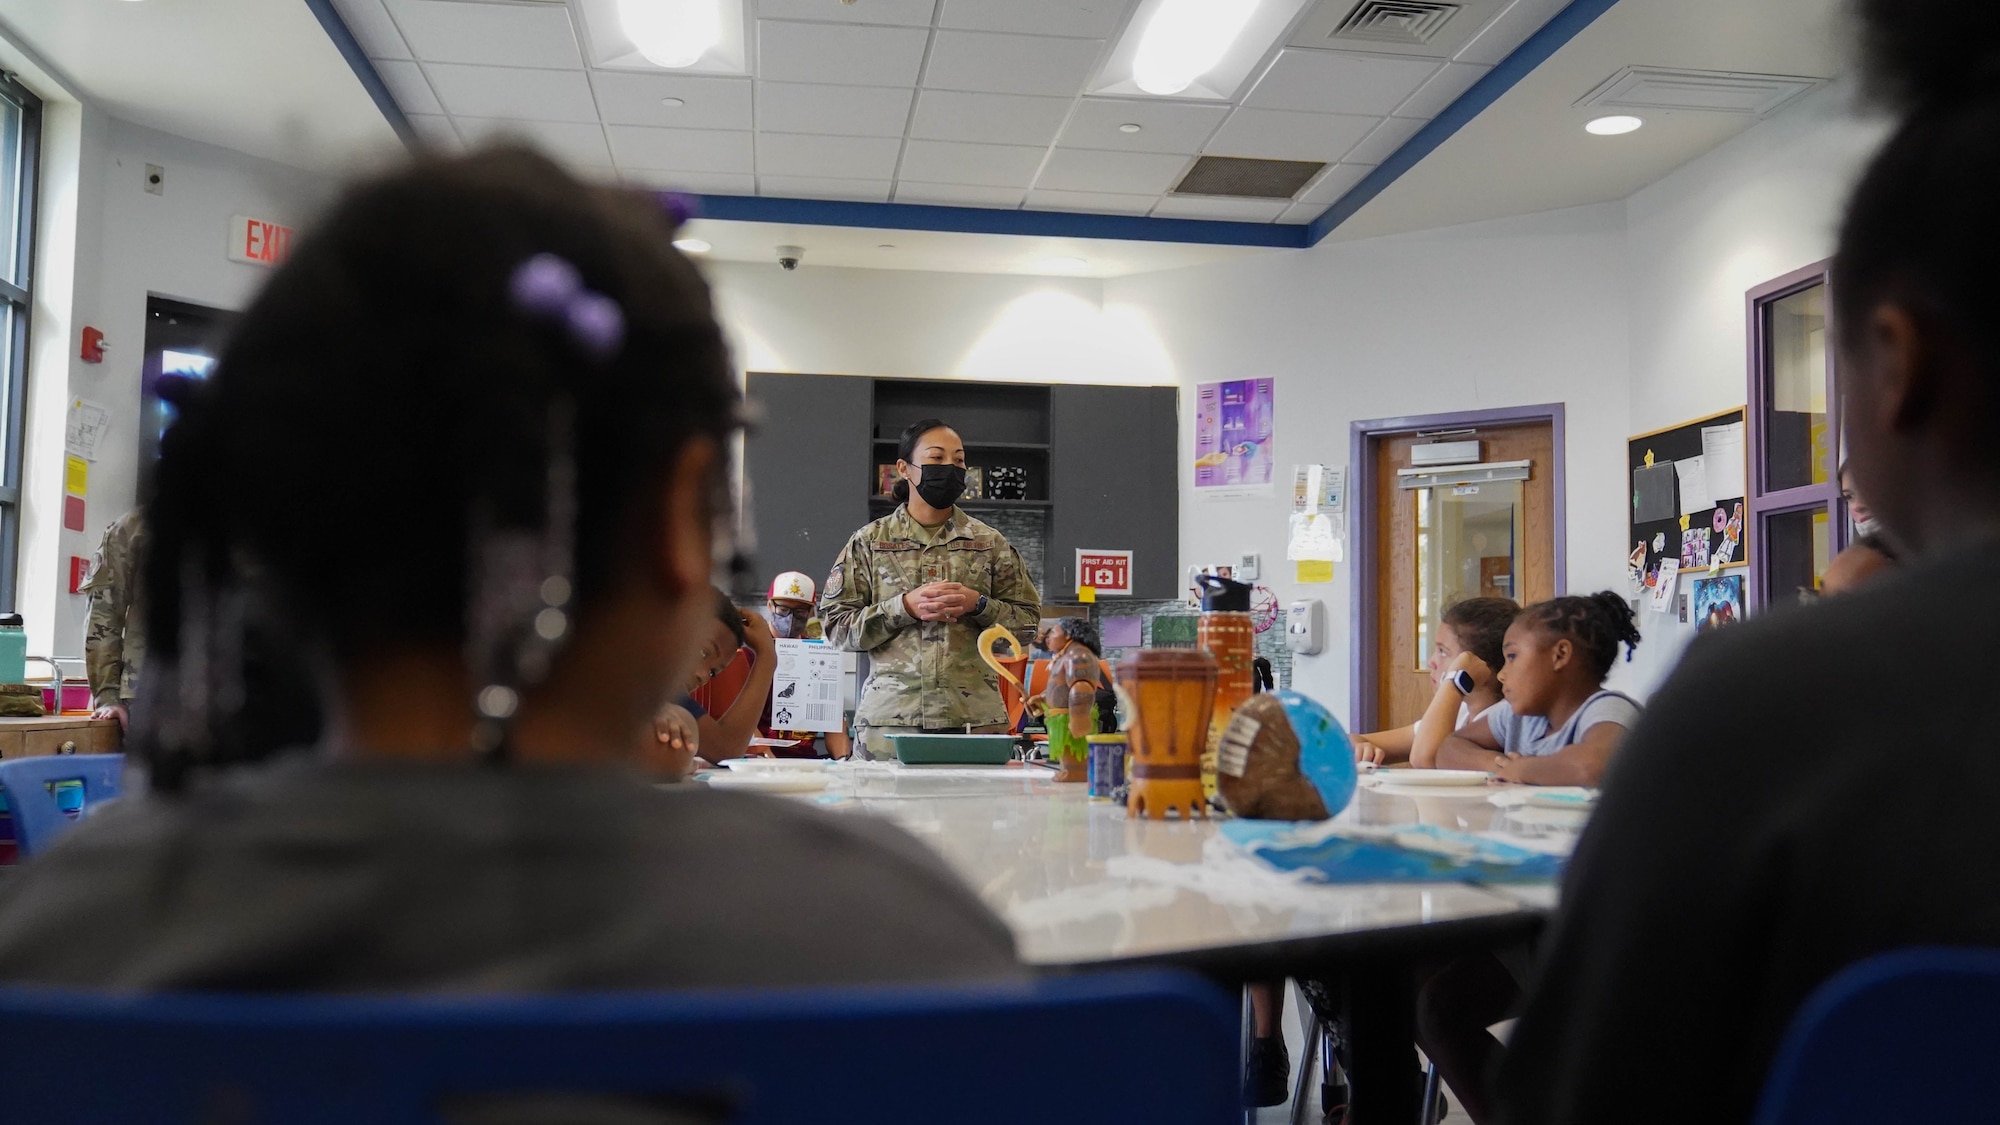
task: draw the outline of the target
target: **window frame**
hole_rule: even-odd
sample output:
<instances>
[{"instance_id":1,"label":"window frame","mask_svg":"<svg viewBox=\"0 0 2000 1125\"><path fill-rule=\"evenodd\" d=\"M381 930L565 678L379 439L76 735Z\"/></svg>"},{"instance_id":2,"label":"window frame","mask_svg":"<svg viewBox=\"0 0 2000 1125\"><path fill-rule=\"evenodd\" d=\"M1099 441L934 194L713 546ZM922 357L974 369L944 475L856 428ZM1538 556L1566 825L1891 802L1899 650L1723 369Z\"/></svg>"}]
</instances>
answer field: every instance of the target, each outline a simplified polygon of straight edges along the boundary
<instances>
[{"instance_id":1,"label":"window frame","mask_svg":"<svg viewBox=\"0 0 2000 1125\"><path fill-rule=\"evenodd\" d=\"M1768 568L1773 557L1766 535L1769 518L1824 506L1828 514L1829 558L1847 546L1847 515L1840 493L1838 469L1844 447L1841 402L1838 390L1836 351L1833 346L1831 259L1825 259L1755 286L1746 293L1747 339L1747 395L1751 467L1748 516L1760 543L1747 594L1750 609L1767 606L1790 595L1789 591L1771 591ZM1833 461L1826 481L1772 491L1767 489L1767 438L1765 422L1771 406L1769 308L1780 300L1816 286L1827 287L1829 345L1826 352L1825 393L1830 451Z\"/></svg>"},{"instance_id":2,"label":"window frame","mask_svg":"<svg viewBox=\"0 0 2000 1125\"><path fill-rule=\"evenodd\" d=\"M4 401L4 433L0 433L0 612L16 613L24 459L26 383L32 332L35 247L37 243L43 101L14 75L0 72L0 97L17 104L21 113L21 162L15 220L18 224L13 275L19 282L0 279L0 301L14 310L7 361L0 373L0 401Z\"/></svg>"}]
</instances>

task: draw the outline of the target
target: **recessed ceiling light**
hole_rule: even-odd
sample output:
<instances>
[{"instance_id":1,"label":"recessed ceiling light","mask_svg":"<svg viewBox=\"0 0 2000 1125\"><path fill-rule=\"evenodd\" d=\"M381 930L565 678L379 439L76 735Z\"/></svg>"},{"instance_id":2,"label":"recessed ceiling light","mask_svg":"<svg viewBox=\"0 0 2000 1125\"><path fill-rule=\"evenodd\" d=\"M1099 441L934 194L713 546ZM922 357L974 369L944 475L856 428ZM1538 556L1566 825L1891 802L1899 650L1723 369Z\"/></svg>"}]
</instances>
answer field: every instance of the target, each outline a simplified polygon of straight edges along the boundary
<instances>
[{"instance_id":1,"label":"recessed ceiling light","mask_svg":"<svg viewBox=\"0 0 2000 1125\"><path fill-rule=\"evenodd\" d=\"M1142 130L1142 126L1136 123L1128 123L1118 125L1118 129L1121 133L1132 134L1138 133Z\"/></svg>"},{"instance_id":2,"label":"recessed ceiling light","mask_svg":"<svg viewBox=\"0 0 2000 1125\"><path fill-rule=\"evenodd\" d=\"M1134 82L1145 92L1158 95L1178 94L1219 62L1241 32L1257 6L1259 0L1164 0L1153 16L1140 41L1134 63Z\"/></svg>"},{"instance_id":3,"label":"recessed ceiling light","mask_svg":"<svg viewBox=\"0 0 2000 1125\"><path fill-rule=\"evenodd\" d=\"M1039 264L1040 268L1047 272L1070 273L1083 271L1088 268L1088 262L1084 259L1072 256L1057 256L1043 259Z\"/></svg>"},{"instance_id":4,"label":"recessed ceiling light","mask_svg":"<svg viewBox=\"0 0 2000 1125\"><path fill-rule=\"evenodd\" d=\"M720 0L618 0L618 12L625 35L648 61L667 68L683 68L698 62L721 38Z\"/></svg>"},{"instance_id":5,"label":"recessed ceiling light","mask_svg":"<svg viewBox=\"0 0 2000 1125\"><path fill-rule=\"evenodd\" d=\"M693 254L702 254L708 252L713 248L708 241L697 238L684 238L673 241L673 245L684 253Z\"/></svg>"},{"instance_id":6,"label":"recessed ceiling light","mask_svg":"<svg viewBox=\"0 0 2000 1125\"><path fill-rule=\"evenodd\" d=\"M661 99L661 103L664 107L673 108L677 108L685 106L685 100L678 97L665 97Z\"/></svg>"},{"instance_id":7,"label":"recessed ceiling light","mask_svg":"<svg viewBox=\"0 0 2000 1125\"><path fill-rule=\"evenodd\" d=\"M1623 115L1614 115L1593 119L1585 125L1586 132L1596 135L1616 135L1629 133L1638 129L1643 125L1643 120L1635 116Z\"/></svg>"}]
</instances>

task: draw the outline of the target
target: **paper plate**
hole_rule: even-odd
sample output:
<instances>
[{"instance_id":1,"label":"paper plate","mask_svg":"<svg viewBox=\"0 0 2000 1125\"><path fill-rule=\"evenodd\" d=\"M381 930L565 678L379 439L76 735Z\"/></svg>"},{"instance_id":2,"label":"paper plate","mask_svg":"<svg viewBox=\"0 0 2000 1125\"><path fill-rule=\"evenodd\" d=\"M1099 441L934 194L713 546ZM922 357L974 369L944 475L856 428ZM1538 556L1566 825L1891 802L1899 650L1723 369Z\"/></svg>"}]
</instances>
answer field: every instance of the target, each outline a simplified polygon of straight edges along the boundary
<instances>
[{"instance_id":1,"label":"paper plate","mask_svg":"<svg viewBox=\"0 0 2000 1125\"><path fill-rule=\"evenodd\" d=\"M1397 769L1380 771L1375 775L1384 784L1400 786L1481 786L1487 782L1489 775L1482 771L1438 769Z\"/></svg>"},{"instance_id":2,"label":"paper plate","mask_svg":"<svg viewBox=\"0 0 2000 1125\"><path fill-rule=\"evenodd\" d=\"M717 774L707 778L707 784L713 788L777 794L811 793L827 789L831 779L823 773L812 772L779 771L775 772L752 772Z\"/></svg>"},{"instance_id":3,"label":"paper plate","mask_svg":"<svg viewBox=\"0 0 2000 1125\"><path fill-rule=\"evenodd\" d=\"M794 759L755 757L743 757L726 760L720 764L732 771L742 774L813 773L824 771L832 767L831 759Z\"/></svg>"}]
</instances>

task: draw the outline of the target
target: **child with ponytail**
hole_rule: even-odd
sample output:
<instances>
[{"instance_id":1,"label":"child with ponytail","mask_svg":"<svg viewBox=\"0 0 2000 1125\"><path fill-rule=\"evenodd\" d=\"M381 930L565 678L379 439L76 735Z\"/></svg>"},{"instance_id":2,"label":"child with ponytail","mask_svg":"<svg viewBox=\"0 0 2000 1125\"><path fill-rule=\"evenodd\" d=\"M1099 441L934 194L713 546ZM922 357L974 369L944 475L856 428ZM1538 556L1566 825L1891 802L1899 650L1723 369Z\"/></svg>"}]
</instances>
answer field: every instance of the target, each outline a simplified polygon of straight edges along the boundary
<instances>
[{"instance_id":1,"label":"child with ponytail","mask_svg":"<svg viewBox=\"0 0 2000 1125\"><path fill-rule=\"evenodd\" d=\"M1597 786L1612 755L1639 716L1640 706L1630 697L1603 687L1623 644L1627 661L1640 639L1633 610L1618 594L1607 592L1555 598L1527 607L1507 630L1498 678L1504 699L1481 717L1445 740L1437 754L1440 768L1484 769L1505 780L1538 785Z\"/></svg>"}]
</instances>

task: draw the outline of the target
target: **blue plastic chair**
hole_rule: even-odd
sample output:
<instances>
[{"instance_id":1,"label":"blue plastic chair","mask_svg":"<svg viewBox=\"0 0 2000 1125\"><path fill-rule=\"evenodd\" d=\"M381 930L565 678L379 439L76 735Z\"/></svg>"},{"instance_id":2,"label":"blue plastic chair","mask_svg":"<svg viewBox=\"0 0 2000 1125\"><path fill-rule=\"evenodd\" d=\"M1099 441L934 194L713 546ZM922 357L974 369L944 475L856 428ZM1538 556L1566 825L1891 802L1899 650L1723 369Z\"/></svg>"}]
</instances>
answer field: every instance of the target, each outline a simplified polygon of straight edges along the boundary
<instances>
[{"instance_id":1,"label":"blue plastic chair","mask_svg":"<svg viewBox=\"0 0 2000 1125\"><path fill-rule=\"evenodd\" d=\"M0 760L0 793L4 794L19 853L28 857L44 849L94 804L119 796L125 759L121 754L45 756ZM81 805L61 800L57 788L66 782L81 782ZM74 795L74 787L65 790Z\"/></svg>"},{"instance_id":2,"label":"blue plastic chair","mask_svg":"<svg viewBox=\"0 0 2000 1125\"><path fill-rule=\"evenodd\" d=\"M234 1125L354 1125L729 1122L1007 1123L1138 1121L1214 1125L1240 1119L1235 1011L1212 984L1180 973L1152 972L1071 977L1020 984L473 998L387 998L174 994L133 995L0 989L0 1120L105 1125L227 1121Z\"/></svg>"},{"instance_id":3,"label":"blue plastic chair","mask_svg":"<svg viewBox=\"0 0 2000 1125\"><path fill-rule=\"evenodd\" d=\"M1757 1114L1758 1125L1872 1125L1895 1121L1937 1123L1992 1120L1994 1106L1989 1069L2000 1055L2000 950L1918 948L1883 954L1848 967L1815 990L1794 1017L1769 1073Z\"/></svg>"}]
</instances>

